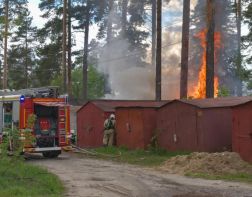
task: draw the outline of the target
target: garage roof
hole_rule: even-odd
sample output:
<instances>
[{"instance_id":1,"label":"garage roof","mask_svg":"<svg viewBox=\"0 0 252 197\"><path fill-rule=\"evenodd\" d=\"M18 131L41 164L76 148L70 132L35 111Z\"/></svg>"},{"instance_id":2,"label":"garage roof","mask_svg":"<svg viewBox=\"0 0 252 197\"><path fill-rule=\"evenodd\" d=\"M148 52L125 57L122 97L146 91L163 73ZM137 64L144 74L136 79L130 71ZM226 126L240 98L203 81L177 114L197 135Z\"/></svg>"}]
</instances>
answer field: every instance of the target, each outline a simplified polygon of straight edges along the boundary
<instances>
[{"instance_id":1,"label":"garage roof","mask_svg":"<svg viewBox=\"0 0 252 197\"><path fill-rule=\"evenodd\" d=\"M251 101L252 101L252 97L251 96L248 96L244 97L229 97L219 98L201 99L189 99L175 100L181 102L202 108L214 108L229 107L233 107L247 103Z\"/></svg>"},{"instance_id":2,"label":"garage roof","mask_svg":"<svg viewBox=\"0 0 252 197\"><path fill-rule=\"evenodd\" d=\"M114 112L117 107L160 107L168 102L169 101L160 101L162 102L154 101L144 101L138 100L140 101L134 100L96 100L94 101L90 101L83 105L78 111L79 111L83 108L89 103L91 103L98 107L99 108L106 112Z\"/></svg>"}]
</instances>

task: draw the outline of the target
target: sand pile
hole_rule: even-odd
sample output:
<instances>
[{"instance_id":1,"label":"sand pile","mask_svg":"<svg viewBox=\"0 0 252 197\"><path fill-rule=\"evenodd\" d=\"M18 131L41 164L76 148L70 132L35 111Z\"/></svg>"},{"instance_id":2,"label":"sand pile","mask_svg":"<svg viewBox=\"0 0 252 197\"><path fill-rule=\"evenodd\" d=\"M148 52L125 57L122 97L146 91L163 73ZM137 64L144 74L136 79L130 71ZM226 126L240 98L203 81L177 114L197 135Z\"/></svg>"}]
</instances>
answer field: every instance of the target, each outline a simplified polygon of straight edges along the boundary
<instances>
[{"instance_id":1,"label":"sand pile","mask_svg":"<svg viewBox=\"0 0 252 197\"><path fill-rule=\"evenodd\" d=\"M212 174L216 175L221 174L226 174L247 173L252 174L252 165L245 162L240 158L239 154L231 152L225 152L221 153L193 153L189 155L185 156L177 156L170 159L165 162L159 169L167 171L170 173L182 174L183 175L187 173L197 173Z\"/></svg>"}]
</instances>

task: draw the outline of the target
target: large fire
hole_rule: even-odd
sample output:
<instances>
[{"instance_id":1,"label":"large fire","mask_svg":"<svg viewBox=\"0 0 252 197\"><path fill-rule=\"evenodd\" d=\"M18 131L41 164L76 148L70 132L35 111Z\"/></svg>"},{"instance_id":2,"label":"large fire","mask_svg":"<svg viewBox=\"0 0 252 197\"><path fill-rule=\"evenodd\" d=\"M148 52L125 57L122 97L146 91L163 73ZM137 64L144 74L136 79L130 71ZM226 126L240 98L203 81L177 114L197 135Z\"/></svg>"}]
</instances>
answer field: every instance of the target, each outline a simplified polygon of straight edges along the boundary
<instances>
[{"instance_id":1,"label":"large fire","mask_svg":"<svg viewBox=\"0 0 252 197\"><path fill-rule=\"evenodd\" d=\"M203 48L203 53L202 53L200 69L197 86L193 88L193 92L190 93L190 96L191 94L193 98L206 98L206 59L207 45L206 41L207 35L207 30L202 30L202 31L198 33L195 37L199 39L201 43L201 47ZM221 46L221 36L220 32L215 32L215 39L214 37L215 43L215 66L217 62L216 54L220 48ZM218 76L215 76L214 83L214 94L216 98L218 94L218 89L219 83Z\"/></svg>"}]
</instances>

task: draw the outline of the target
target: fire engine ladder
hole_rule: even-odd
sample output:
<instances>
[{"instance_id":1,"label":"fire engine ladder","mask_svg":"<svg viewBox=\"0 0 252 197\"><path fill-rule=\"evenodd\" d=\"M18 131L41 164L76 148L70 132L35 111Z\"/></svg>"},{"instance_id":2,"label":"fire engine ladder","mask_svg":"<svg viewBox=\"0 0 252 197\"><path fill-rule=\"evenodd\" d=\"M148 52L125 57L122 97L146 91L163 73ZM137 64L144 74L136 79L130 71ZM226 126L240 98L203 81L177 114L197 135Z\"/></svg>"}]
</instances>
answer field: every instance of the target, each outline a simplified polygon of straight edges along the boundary
<instances>
[{"instance_id":1,"label":"fire engine ladder","mask_svg":"<svg viewBox=\"0 0 252 197\"><path fill-rule=\"evenodd\" d=\"M65 107L59 107L59 144L62 145L66 144L66 114Z\"/></svg>"}]
</instances>

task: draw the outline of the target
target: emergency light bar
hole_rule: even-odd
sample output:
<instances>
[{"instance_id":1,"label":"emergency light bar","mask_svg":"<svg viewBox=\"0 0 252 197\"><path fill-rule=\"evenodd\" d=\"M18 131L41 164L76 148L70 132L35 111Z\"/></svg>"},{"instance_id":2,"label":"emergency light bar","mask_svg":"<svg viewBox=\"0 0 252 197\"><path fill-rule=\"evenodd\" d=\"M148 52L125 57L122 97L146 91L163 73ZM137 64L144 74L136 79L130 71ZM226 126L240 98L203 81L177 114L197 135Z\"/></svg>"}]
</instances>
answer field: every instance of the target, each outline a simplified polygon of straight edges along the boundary
<instances>
[{"instance_id":1,"label":"emergency light bar","mask_svg":"<svg viewBox=\"0 0 252 197\"><path fill-rule=\"evenodd\" d=\"M19 101L21 102L19 103L24 103L25 101L25 96L23 95L21 95Z\"/></svg>"}]
</instances>

